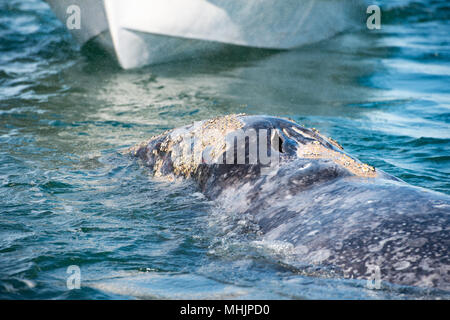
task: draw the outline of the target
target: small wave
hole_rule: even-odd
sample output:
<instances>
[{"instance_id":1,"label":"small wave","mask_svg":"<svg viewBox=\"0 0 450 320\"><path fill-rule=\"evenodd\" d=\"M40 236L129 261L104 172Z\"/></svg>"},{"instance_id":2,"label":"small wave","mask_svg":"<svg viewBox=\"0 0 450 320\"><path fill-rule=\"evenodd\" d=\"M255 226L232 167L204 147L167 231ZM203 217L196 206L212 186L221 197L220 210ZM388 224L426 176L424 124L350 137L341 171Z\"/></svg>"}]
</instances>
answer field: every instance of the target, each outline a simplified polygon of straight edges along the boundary
<instances>
[{"instance_id":1,"label":"small wave","mask_svg":"<svg viewBox=\"0 0 450 320\"><path fill-rule=\"evenodd\" d=\"M43 114L47 112L48 111L40 109L33 107L21 107L17 108L12 108L8 110L0 110L0 116L7 115L11 115L27 113L32 113Z\"/></svg>"}]
</instances>

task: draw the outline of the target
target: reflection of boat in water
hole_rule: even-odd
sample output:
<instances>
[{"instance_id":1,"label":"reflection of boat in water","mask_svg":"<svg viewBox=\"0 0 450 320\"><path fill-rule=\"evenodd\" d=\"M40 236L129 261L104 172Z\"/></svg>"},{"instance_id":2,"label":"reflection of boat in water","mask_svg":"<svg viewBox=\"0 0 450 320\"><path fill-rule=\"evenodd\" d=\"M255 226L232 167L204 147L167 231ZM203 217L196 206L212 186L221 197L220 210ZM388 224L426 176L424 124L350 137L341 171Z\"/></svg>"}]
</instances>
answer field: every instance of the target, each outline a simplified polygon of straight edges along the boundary
<instances>
[{"instance_id":1,"label":"reflection of boat in water","mask_svg":"<svg viewBox=\"0 0 450 320\"><path fill-rule=\"evenodd\" d=\"M59 19L65 23L73 13L70 7L75 5L79 8L80 28L70 30L75 39L82 45L91 40L116 56L119 63L125 69L151 64L183 59L216 51L227 44L260 48L277 49L287 49L322 40L346 29L351 26L353 12L362 0L193 0L46 0L50 5Z\"/></svg>"}]
</instances>

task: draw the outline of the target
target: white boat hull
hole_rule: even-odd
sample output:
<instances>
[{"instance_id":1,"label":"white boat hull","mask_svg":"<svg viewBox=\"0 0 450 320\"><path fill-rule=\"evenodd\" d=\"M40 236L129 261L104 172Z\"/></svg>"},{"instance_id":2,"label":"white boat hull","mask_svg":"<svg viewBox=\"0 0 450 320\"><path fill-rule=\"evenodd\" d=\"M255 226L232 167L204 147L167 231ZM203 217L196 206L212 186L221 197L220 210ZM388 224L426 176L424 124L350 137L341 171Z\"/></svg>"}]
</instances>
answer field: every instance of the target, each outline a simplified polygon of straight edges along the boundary
<instances>
[{"instance_id":1,"label":"white boat hull","mask_svg":"<svg viewBox=\"0 0 450 320\"><path fill-rule=\"evenodd\" d=\"M361 0L197 0L47 0L58 18L65 23L68 18L67 8L72 5L77 5L80 9L80 29L69 30L81 46L91 39L99 37L99 43L115 55L120 65L125 69L193 57L214 52L226 45L234 45L272 49L290 49L325 39L352 26L354 22L354 14Z\"/></svg>"}]
</instances>

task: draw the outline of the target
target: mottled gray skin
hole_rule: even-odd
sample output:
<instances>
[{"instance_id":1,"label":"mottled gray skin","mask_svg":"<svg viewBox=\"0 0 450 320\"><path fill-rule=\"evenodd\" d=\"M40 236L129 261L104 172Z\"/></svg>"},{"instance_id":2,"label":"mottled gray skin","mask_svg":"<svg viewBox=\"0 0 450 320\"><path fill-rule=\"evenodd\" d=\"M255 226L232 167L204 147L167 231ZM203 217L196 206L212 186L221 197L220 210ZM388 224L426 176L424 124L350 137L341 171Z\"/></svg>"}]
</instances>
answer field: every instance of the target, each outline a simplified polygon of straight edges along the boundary
<instances>
[{"instance_id":1,"label":"mottled gray skin","mask_svg":"<svg viewBox=\"0 0 450 320\"><path fill-rule=\"evenodd\" d=\"M411 186L379 170L376 177L362 177L351 172L343 166L328 159L299 158L297 150L314 140L333 151L343 152L315 131L310 130L284 119L262 116L237 116L245 128L271 128L278 133L281 143L280 164L266 175L261 175L259 165L201 164L188 173L176 174L194 179L207 197L228 203L238 212L252 215L255 223L259 226L262 239L284 241L292 244L295 258L300 264L323 267L337 277L367 279L372 275L371 266L379 266L381 273L381 280L395 284L435 288L450 290L450 263L449 259L450 237L450 196ZM153 168L159 160L159 175L168 176L174 173L171 149L161 151L161 143L170 136L170 131L135 148L132 153ZM182 129L189 131L192 127L188 126Z\"/></svg>"}]
</instances>

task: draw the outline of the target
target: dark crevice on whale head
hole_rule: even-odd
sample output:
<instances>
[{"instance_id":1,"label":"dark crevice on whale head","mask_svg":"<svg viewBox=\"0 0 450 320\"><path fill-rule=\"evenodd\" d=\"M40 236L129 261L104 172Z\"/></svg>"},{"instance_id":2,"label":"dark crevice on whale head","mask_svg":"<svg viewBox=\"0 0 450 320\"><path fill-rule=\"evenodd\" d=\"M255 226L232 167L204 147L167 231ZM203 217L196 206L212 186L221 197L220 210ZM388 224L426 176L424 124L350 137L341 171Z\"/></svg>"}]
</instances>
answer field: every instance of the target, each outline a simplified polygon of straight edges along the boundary
<instances>
[{"instance_id":1,"label":"dark crevice on whale head","mask_svg":"<svg viewBox=\"0 0 450 320\"><path fill-rule=\"evenodd\" d=\"M278 143L279 145L279 150L277 150L281 153L284 153L283 148L283 141L281 137L278 137L279 141Z\"/></svg>"}]
</instances>

